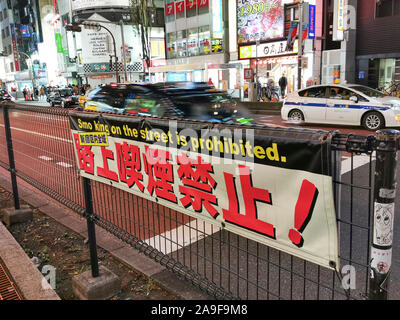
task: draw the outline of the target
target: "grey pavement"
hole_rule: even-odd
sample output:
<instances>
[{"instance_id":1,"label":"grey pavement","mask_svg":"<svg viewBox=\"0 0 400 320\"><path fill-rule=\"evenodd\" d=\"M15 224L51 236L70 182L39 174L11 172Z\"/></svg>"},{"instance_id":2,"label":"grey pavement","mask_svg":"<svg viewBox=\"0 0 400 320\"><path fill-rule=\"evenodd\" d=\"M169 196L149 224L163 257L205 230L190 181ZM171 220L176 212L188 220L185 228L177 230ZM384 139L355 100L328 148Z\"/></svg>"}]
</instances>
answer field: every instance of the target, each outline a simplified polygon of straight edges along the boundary
<instances>
[{"instance_id":1,"label":"grey pavement","mask_svg":"<svg viewBox=\"0 0 400 320\"><path fill-rule=\"evenodd\" d=\"M168 291L184 300L211 300L215 299L188 282L181 279L175 274L140 252L96 225L96 235L97 245L108 252L124 264L136 271L152 279L156 283ZM43 277L27 256L23 250L16 241L11 239L12 237L2 223L0 223L0 257L6 265L7 269L12 271L12 275L18 288L22 291L27 300L32 300L44 299L55 300L59 299L57 295L53 292L44 291L40 288ZM37 209L71 230L80 234L82 237L87 238L87 230L86 219L80 216L76 213L58 203L47 195L41 192L20 179L18 179L19 197L32 207ZM0 186L11 192L12 188L8 172L4 169L0 167Z\"/></svg>"},{"instance_id":2,"label":"grey pavement","mask_svg":"<svg viewBox=\"0 0 400 320\"><path fill-rule=\"evenodd\" d=\"M18 98L20 99L16 99L15 102L19 104L31 105L47 107L50 107L50 104L45 100L30 100L26 101L25 99Z\"/></svg>"}]
</instances>

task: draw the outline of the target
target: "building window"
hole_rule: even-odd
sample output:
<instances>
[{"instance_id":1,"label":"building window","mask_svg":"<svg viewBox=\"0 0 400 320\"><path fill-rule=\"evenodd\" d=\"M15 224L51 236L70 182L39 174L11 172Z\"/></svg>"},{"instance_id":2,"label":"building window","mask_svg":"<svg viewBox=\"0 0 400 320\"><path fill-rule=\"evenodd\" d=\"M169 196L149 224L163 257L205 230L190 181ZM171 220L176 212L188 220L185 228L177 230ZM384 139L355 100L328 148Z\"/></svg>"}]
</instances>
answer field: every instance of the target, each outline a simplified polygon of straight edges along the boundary
<instances>
[{"instance_id":1,"label":"building window","mask_svg":"<svg viewBox=\"0 0 400 320\"><path fill-rule=\"evenodd\" d=\"M199 15L204 14L210 13L209 12L209 0L199 0L198 3L198 13Z\"/></svg>"},{"instance_id":2,"label":"building window","mask_svg":"<svg viewBox=\"0 0 400 320\"><path fill-rule=\"evenodd\" d=\"M377 0L376 5L376 17L386 17L391 16L400 15L400 0Z\"/></svg>"},{"instance_id":3,"label":"building window","mask_svg":"<svg viewBox=\"0 0 400 320\"><path fill-rule=\"evenodd\" d=\"M3 12L4 19L6 19L8 16L7 9L5 8Z\"/></svg>"},{"instance_id":4,"label":"building window","mask_svg":"<svg viewBox=\"0 0 400 320\"><path fill-rule=\"evenodd\" d=\"M187 43L186 34L186 30L181 30L183 31L177 31L177 56L179 57L183 57L187 56L187 50L186 41Z\"/></svg>"},{"instance_id":5,"label":"building window","mask_svg":"<svg viewBox=\"0 0 400 320\"><path fill-rule=\"evenodd\" d=\"M152 39L151 42L151 56L154 57L165 57L165 50L164 46L165 44L163 39Z\"/></svg>"},{"instance_id":6,"label":"building window","mask_svg":"<svg viewBox=\"0 0 400 320\"><path fill-rule=\"evenodd\" d=\"M209 26L199 27L199 48L200 54L210 54L210 30Z\"/></svg>"},{"instance_id":7,"label":"building window","mask_svg":"<svg viewBox=\"0 0 400 320\"><path fill-rule=\"evenodd\" d=\"M193 28L188 30L188 42L187 40L188 54L190 56L195 56L199 54L198 35L198 28Z\"/></svg>"},{"instance_id":8,"label":"building window","mask_svg":"<svg viewBox=\"0 0 400 320\"><path fill-rule=\"evenodd\" d=\"M175 3L176 19L180 19L185 18L185 0L177 0Z\"/></svg>"},{"instance_id":9,"label":"building window","mask_svg":"<svg viewBox=\"0 0 400 320\"><path fill-rule=\"evenodd\" d=\"M8 49L9 54L13 53L12 52L12 46L10 45L9 44Z\"/></svg>"},{"instance_id":10,"label":"building window","mask_svg":"<svg viewBox=\"0 0 400 320\"><path fill-rule=\"evenodd\" d=\"M187 18L191 17L196 16L197 12L197 0L186 0L186 16Z\"/></svg>"},{"instance_id":11,"label":"building window","mask_svg":"<svg viewBox=\"0 0 400 320\"><path fill-rule=\"evenodd\" d=\"M291 22L292 21L299 21L299 8L298 4L293 4L295 5L289 5L285 6L285 37L287 38L289 33Z\"/></svg>"},{"instance_id":12,"label":"building window","mask_svg":"<svg viewBox=\"0 0 400 320\"><path fill-rule=\"evenodd\" d=\"M5 30L5 36L8 37L10 36L10 29L8 25Z\"/></svg>"},{"instance_id":13,"label":"building window","mask_svg":"<svg viewBox=\"0 0 400 320\"><path fill-rule=\"evenodd\" d=\"M3 15L1 11L0 12L0 21L3 21Z\"/></svg>"},{"instance_id":14,"label":"building window","mask_svg":"<svg viewBox=\"0 0 400 320\"><path fill-rule=\"evenodd\" d=\"M165 22L171 22L175 20L175 5L174 0L165 0Z\"/></svg>"},{"instance_id":15,"label":"building window","mask_svg":"<svg viewBox=\"0 0 400 320\"><path fill-rule=\"evenodd\" d=\"M172 32L167 34L167 57L170 58L175 58L176 56L176 32Z\"/></svg>"}]
</instances>

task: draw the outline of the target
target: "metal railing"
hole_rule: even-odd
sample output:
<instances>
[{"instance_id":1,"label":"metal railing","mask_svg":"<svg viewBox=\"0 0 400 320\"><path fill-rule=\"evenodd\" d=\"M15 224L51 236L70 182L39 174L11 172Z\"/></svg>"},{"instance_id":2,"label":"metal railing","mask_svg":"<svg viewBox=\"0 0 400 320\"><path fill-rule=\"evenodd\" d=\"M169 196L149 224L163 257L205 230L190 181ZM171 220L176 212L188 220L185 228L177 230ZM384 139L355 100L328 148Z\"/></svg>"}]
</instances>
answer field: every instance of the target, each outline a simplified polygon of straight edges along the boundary
<instances>
[{"instance_id":1,"label":"metal railing","mask_svg":"<svg viewBox=\"0 0 400 320\"><path fill-rule=\"evenodd\" d=\"M114 187L80 177L76 163L68 114L68 110L42 107L15 105L1 105L0 114L0 137L0 165L45 193L87 218L89 234L95 223L156 261L179 276L218 299L304 299L321 300L387 298L388 272L371 273L377 265L371 264L371 254L374 250L373 241L374 214L377 200L376 189L391 189L395 181L396 155L398 148L398 133L389 131L375 136L362 136L332 132L332 158L334 193L339 237L341 272L333 271L209 224ZM388 296L395 299L400 297L399 290L392 290ZM92 248L92 264L96 266L95 242ZM385 179L374 179L377 172L384 174ZM14 168L7 155L13 153ZM397 270L398 266L389 266L389 270L384 271ZM287 135L294 134L287 128ZM387 199L388 204L395 199ZM92 274L96 277L96 267ZM391 283L396 289L397 283ZM385 168L391 169L382 173Z\"/></svg>"}]
</instances>

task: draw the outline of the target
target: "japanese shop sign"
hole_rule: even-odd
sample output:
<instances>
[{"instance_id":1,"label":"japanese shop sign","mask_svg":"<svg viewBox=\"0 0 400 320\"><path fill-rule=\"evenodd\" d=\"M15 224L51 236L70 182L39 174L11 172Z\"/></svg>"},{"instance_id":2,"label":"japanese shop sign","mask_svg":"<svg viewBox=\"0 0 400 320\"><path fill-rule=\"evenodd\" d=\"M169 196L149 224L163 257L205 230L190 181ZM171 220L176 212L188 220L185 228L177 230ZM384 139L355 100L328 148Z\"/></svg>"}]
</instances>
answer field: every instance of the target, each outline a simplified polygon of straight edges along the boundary
<instances>
[{"instance_id":1,"label":"japanese shop sign","mask_svg":"<svg viewBox=\"0 0 400 320\"><path fill-rule=\"evenodd\" d=\"M105 183L218 226L240 235L329 268L339 268L336 219L333 199L332 178L329 174L329 137L327 132L299 133L294 140L284 136L281 131L274 129L258 129L255 135L253 129L238 127L234 129L229 127L209 129L208 124L146 119L138 117L123 117L73 112L70 116L76 159L81 176ZM107 133L109 146L87 143L87 134ZM103 142L103 138L98 136L98 141Z\"/></svg>"},{"instance_id":2,"label":"japanese shop sign","mask_svg":"<svg viewBox=\"0 0 400 320\"><path fill-rule=\"evenodd\" d=\"M284 3L280 0L251 0L245 1L241 0L237 0L237 18L238 40L238 44L243 44L251 42L282 38L284 37Z\"/></svg>"},{"instance_id":3,"label":"japanese shop sign","mask_svg":"<svg viewBox=\"0 0 400 320\"><path fill-rule=\"evenodd\" d=\"M181 13L185 11L185 1L183 0L181 1L179 1L175 2L175 6L176 10L177 13Z\"/></svg>"},{"instance_id":4,"label":"japanese shop sign","mask_svg":"<svg viewBox=\"0 0 400 320\"><path fill-rule=\"evenodd\" d=\"M205 7L209 5L209 0L198 0L198 7L200 8Z\"/></svg>"},{"instance_id":5,"label":"japanese shop sign","mask_svg":"<svg viewBox=\"0 0 400 320\"><path fill-rule=\"evenodd\" d=\"M261 58L265 57L284 56L282 55L296 54L298 51L298 40L295 40L293 47L293 50L288 50L287 45L287 41L281 41L265 43L258 45L243 46L239 47L239 59Z\"/></svg>"},{"instance_id":6,"label":"japanese shop sign","mask_svg":"<svg viewBox=\"0 0 400 320\"><path fill-rule=\"evenodd\" d=\"M345 0L338 0L337 17L337 30L343 31L344 29L344 25L345 7Z\"/></svg>"},{"instance_id":7,"label":"japanese shop sign","mask_svg":"<svg viewBox=\"0 0 400 320\"><path fill-rule=\"evenodd\" d=\"M12 48L14 59L14 63L15 69L16 71L20 71L19 60L17 44L16 39L15 33L15 29L14 24L10 24L10 31L12 39Z\"/></svg>"},{"instance_id":8,"label":"japanese shop sign","mask_svg":"<svg viewBox=\"0 0 400 320\"><path fill-rule=\"evenodd\" d=\"M174 14L174 2L170 2L172 3L165 4L165 16L169 16Z\"/></svg>"}]
</instances>

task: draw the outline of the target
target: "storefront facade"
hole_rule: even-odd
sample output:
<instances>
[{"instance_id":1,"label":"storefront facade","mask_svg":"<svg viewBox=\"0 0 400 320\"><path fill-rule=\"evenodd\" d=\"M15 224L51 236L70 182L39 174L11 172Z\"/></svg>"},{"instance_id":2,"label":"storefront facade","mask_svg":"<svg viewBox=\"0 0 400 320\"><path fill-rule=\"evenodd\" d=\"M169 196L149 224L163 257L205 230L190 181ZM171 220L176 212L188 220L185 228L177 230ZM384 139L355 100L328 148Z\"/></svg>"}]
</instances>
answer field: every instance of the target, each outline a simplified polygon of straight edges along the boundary
<instances>
[{"instance_id":1,"label":"storefront facade","mask_svg":"<svg viewBox=\"0 0 400 320\"><path fill-rule=\"evenodd\" d=\"M166 52L166 63L162 66L155 66L150 68L151 81L162 79L165 81L184 81L207 82L211 80L217 88L223 86L223 81L228 79L225 75L212 69L212 70L207 69L209 64L225 64L228 60L226 55L227 37L226 29L228 24L224 21L225 1L219 0L165 0L165 12Z\"/></svg>"},{"instance_id":2,"label":"storefront facade","mask_svg":"<svg viewBox=\"0 0 400 320\"><path fill-rule=\"evenodd\" d=\"M254 84L258 81L264 86L268 83L277 86L283 74L288 80L287 93L298 89L298 56L299 48L297 39L292 42L292 46L288 46L288 37L292 22L299 23L299 8L298 1L290 0L279 0L249 1L245 2L237 0L234 8L230 6L230 19L236 19L235 30L230 29L230 39L237 39L237 48L231 45L230 50L231 61L239 61L243 66L243 74L245 92L249 88L254 88ZM313 41L315 37L315 1L309 1L310 7L305 16L309 17L303 21L303 27L307 28L307 35L303 45L302 82L302 87L314 82L313 75L314 54ZM245 95L245 99L251 100L255 97Z\"/></svg>"}]
</instances>

